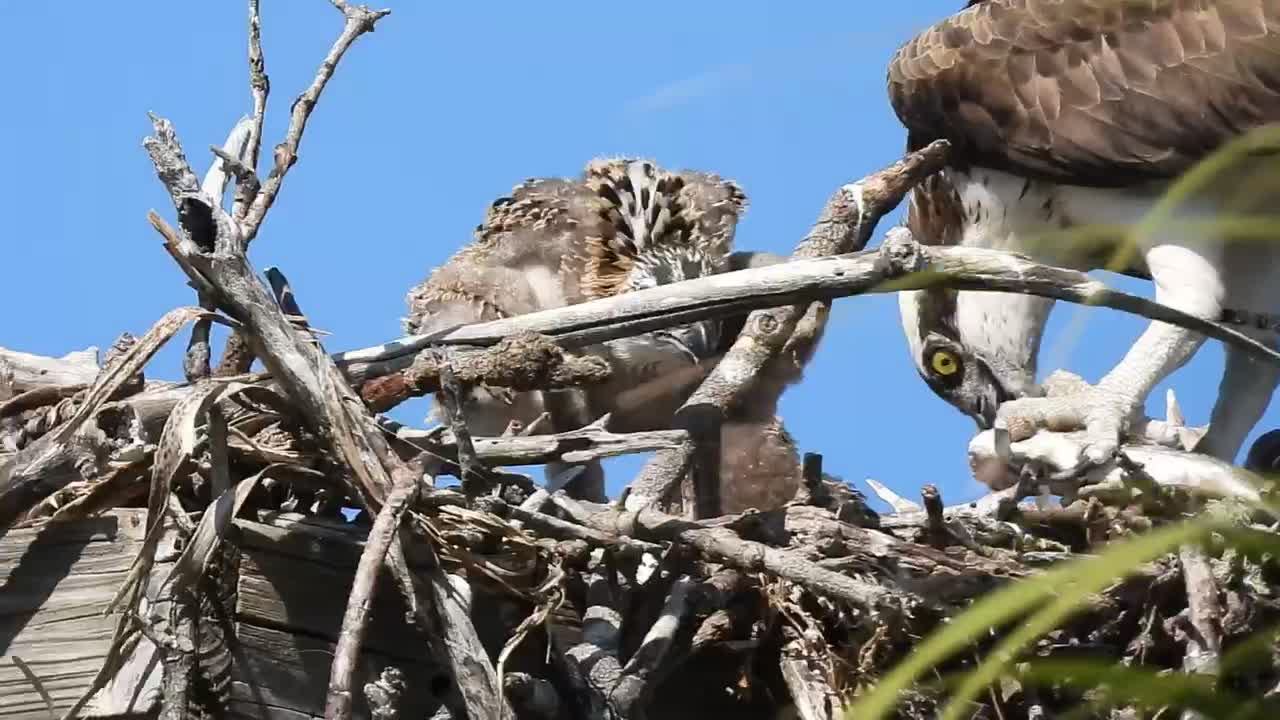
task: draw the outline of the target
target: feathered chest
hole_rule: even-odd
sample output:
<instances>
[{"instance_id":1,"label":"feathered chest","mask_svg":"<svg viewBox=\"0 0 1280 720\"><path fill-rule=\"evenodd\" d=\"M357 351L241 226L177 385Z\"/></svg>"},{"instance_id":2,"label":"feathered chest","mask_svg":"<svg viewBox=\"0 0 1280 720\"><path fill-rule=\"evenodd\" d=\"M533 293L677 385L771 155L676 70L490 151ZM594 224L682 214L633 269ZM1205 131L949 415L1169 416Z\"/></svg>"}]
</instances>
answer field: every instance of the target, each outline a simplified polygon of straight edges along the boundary
<instances>
[{"instance_id":1,"label":"feathered chest","mask_svg":"<svg viewBox=\"0 0 1280 720\"><path fill-rule=\"evenodd\" d=\"M1087 269L1102 266L1107 248L1096 247L1067 231L1090 224L1131 225L1141 220L1159 197L1160 187L1100 188L1067 185L1026 178L995 170L976 167L963 171L948 169L928 179L914 191L908 211L908 226L917 240L925 244L970 246L1014 251L1044 263Z\"/></svg>"}]
</instances>

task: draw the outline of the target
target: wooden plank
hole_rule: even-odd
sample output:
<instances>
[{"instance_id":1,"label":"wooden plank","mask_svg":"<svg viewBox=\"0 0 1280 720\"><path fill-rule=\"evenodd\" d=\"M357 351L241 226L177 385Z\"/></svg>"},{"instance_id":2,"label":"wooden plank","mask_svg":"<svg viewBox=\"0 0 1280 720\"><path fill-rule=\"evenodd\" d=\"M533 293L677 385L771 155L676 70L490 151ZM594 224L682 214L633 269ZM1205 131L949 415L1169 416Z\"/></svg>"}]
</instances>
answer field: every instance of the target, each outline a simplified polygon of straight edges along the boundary
<instances>
[{"instance_id":1,"label":"wooden plank","mask_svg":"<svg viewBox=\"0 0 1280 720\"><path fill-rule=\"evenodd\" d=\"M238 619L265 627L273 627L332 640L336 638L352 583L352 569L341 570L325 564L300 562L295 558L255 549L244 550L241 558L236 613ZM426 637L404 621L406 609L397 587L384 571L380 576L370 615L365 646L400 659L411 659L426 654Z\"/></svg>"},{"instance_id":2,"label":"wooden plank","mask_svg":"<svg viewBox=\"0 0 1280 720\"><path fill-rule=\"evenodd\" d=\"M118 617L100 614L122 583L141 541L145 510L122 510L97 518L11 533L0 542L0 720L49 718L42 691L50 697L57 712L63 712L89 687L104 660ZM242 548L237 591L237 639L234 645L231 717L306 720L322 714L331 658L355 564L363 545L364 529L278 516L265 523L237 521L233 537ZM406 621L402 599L393 583L384 577L376 595L366 647L357 669L356 688L375 679L389 663L404 671L409 690L402 711L405 717L426 717L438 704L436 693L447 687L448 676L432 663L424 635ZM158 675L153 646L144 639L118 676L85 708L88 716L143 712L157 707ZM172 564L159 562L149 581L153 585L166 575ZM369 717L362 696L356 703L356 717Z\"/></svg>"},{"instance_id":3,"label":"wooden plank","mask_svg":"<svg viewBox=\"0 0 1280 720\"><path fill-rule=\"evenodd\" d=\"M29 718L49 719L44 692L59 713L65 711L88 689L104 661L118 617L102 615L102 611L118 589L140 545L145 520L145 510L121 510L101 517L51 525L44 528L13 530L0 541L0 719Z\"/></svg>"},{"instance_id":4,"label":"wooden plank","mask_svg":"<svg viewBox=\"0 0 1280 720\"><path fill-rule=\"evenodd\" d=\"M233 672L232 699L238 716L266 720L289 720L298 716L322 715L334 643L325 640L237 622L237 635L240 652ZM426 660L414 662L394 661L375 652L364 652L358 663L354 687L359 688L377 678L386 666L393 664L404 674L406 689L399 709L401 717L426 717L440 703L432 690L448 688L448 674ZM356 699L353 718L368 718L369 710L361 692Z\"/></svg>"}]
</instances>

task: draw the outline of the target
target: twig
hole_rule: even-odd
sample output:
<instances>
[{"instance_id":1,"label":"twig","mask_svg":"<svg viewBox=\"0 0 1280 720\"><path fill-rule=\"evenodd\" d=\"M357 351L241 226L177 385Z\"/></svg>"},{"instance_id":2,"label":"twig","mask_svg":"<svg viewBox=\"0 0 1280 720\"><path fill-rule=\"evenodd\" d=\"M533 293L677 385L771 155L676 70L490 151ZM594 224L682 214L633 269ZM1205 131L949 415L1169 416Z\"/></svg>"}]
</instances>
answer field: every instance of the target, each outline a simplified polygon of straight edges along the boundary
<instances>
[{"instance_id":1,"label":"twig","mask_svg":"<svg viewBox=\"0 0 1280 720\"><path fill-rule=\"evenodd\" d=\"M950 535L944 519L944 507L941 493L935 485L929 484L922 487L921 496L926 515L926 535L929 539L930 544L938 546L947 546Z\"/></svg>"},{"instance_id":2,"label":"twig","mask_svg":"<svg viewBox=\"0 0 1280 720\"><path fill-rule=\"evenodd\" d=\"M798 489L795 501L818 506L825 507L830 500L830 493L824 485L823 474L823 455L816 453L804 453L802 460L802 486Z\"/></svg>"},{"instance_id":3,"label":"twig","mask_svg":"<svg viewBox=\"0 0 1280 720\"><path fill-rule=\"evenodd\" d=\"M210 147L216 157L206 174L201 186L203 192L211 204L220 205L231 174L241 176L245 170L239 159L245 156L250 137L251 120L243 117L231 130L221 148ZM189 384L210 376L211 371L210 364L211 353L210 342L211 320L201 319L195 323L192 329L183 363L184 376ZM206 292L198 291L198 303L204 309L211 312L215 310L215 304Z\"/></svg>"},{"instance_id":4,"label":"twig","mask_svg":"<svg viewBox=\"0 0 1280 720\"><path fill-rule=\"evenodd\" d=\"M449 361L443 358L439 361L440 373L440 384L439 401L443 407L455 440L461 481L465 492L471 497L483 493L485 483L482 476L483 464L477 459L463 410L467 392L454 376Z\"/></svg>"},{"instance_id":5,"label":"twig","mask_svg":"<svg viewBox=\"0 0 1280 720\"><path fill-rule=\"evenodd\" d=\"M402 482L393 487L370 530L358 563L351 591L335 646L326 700L325 720L342 720L350 717L353 700L352 681L366 628L378 576L389 547L398 533L403 514L416 495L418 486L417 482Z\"/></svg>"},{"instance_id":6,"label":"twig","mask_svg":"<svg viewBox=\"0 0 1280 720\"><path fill-rule=\"evenodd\" d=\"M557 460L567 463L580 463L603 458L684 446L687 441L687 432L676 430L660 430L618 434L605 430L602 423L597 422L579 429L550 435L505 435L501 437L471 437L472 445L476 458L488 467L543 464ZM448 455L456 453L456 440L448 435L406 427L388 419L380 419L380 424L402 439L427 452Z\"/></svg>"},{"instance_id":7,"label":"twig","mask_svg":"<svg viewBox=\"0 0 1280 720\"><path fill-rule=\"evenodd\" d=\"M57 720L60 716L56 709L53 699L44 683L21 657L15 654L7 655L10 660L36 692L44 704L50 720Z\"/></svg>"},{"instance_id":8,"label":"twig","mask_svg":"<svg viewBox=\"0 0 1280 720\"><path fill-rule=\"evenodd\" d=\"M693 449L691 472L695 497L694 514L695 519L717 518L721 513L721 480L720 476L721 454L721 434L724 417L720 410L711 405L689 406L684 411L683 422L678 422L677 426L683 425L687 430ZM673 456L680 457L680 450L671 450Z\"/></svg>"},{"instance_id":9,"label":"twig","mask_svg":"<svg viewBox=\"0 0 1280 720\"><path fill-rule=\"evenodd\" d=\"M233 217L237 223L243 223L249 209L261 185L256 183L256 170L258 166L266 107L270 88L269 79L265 71L265 64L261 43L261 24L259 12L259 0L249 0L248 43L248 56L250 87L253 100L253 112L247 144L245 162L249 170L254 172L255 184L249 185L242 182L238 187L233 207Z\"/></svg>"},{"instance_id":10,"label":"twig","mask_svg":"<svg viewBox=\"0 0 1280 720\"><path fill-rule=\"evenodd\" d=\"M426 346L491 346L518 332L547 334L560 347L568 349L688 323L743 314L753 310L864 294L939 287L1029 294L1092 306L1101 306L1188 328L1242 349L1268 362L1280 362L1280 353L1221 322L1206 321L1144 298L1115 291L1084 273L1032 262L1015 254L996 250L958 246L918 246L899 228L893 228L880 248L846 255L808 259L702 277L564 307L462 326L430 335L408 336L375 346L336 354L334 358L355 385L408 367L414 356ZM778 328L770 321L764 322L770 333Z\"/></svg>"},{"instance_id":11,"label":"twig","mask_svg":"<svg viewBox=\"0 0 1280 720\"><path fill-rule=\"evenodd\" d=\"M640 645L622 669L622 675L617 685L609 695L610 703L617 707L621 717L640 717L639 708L647 701L652 689L651 679L660 675L661 666L665 660L679 630L690 610L690 594L694 584L690 576L684 575L677 579L673 585L661 613L644 637Z\"/></svg>"},{"instance_id":12,"label":"twig","mask_svg":"<svg viewBox=\"0 0 1280 720\"><path fill-rule=\"evenodd\" d=\"M796 708L796 713L801 720L834 720L840 708L840 697L813 666L818 664L812 654L805 646L804 640L793 628L786 628L788 639L782 649L780 658L781 674Z\"/></svg>"},{"instance_id":13,"label":"twig","mask_svg":"<svg viewBox=\"0 0 1280 720\"><path fill-rule=\"evenodd\" d=\"M85 424L121 387L132 380L151 357L187 323L207 315L197 308L184 307L168 312L119 361L106 367L82 400L75 414L56 428L0 464L0 535L38 502L74 481L84 479L106 455L105 439L99 429Z\"/></svg>"},{"instance_id":14,"label":"twig","mask_svg":"<svg viewBox=\"0 0 1280 720\"><path fill-rule=\"evenodd\" d=\"M601 506L592 507L557 494L551 499L576 522L603 532L659 542L675 541L695 548L709 558L748 572L766 571L790 580L819 594L844 599L863 609L874 610L907 603L907 597L879 585L862 581L825 569L795 553L740 538L733 531L723 527L705 528L689 521L660 512L649 506L635 513Z\"/></svg>"},{"instance_id":15,"label":"twig","mask_svg":"<svg viewBox=\"0 0 1280 720\"><path fill-rule=\"evenodd\" d=\"M548 338L532 333L520 333L503 340L493 347L480 350L452 352L448 357L450 368L457 379L465 385L483 384L523 390L564 388L604 382L610 377L610 368L603 359L594 356L576 357L568 354ZM438 391L442 367L439 354L433 350L426 350L417 355L407 369L365 383L360 389L361 395L374 412L384 412L408 399Z\"/></svg>"},{"instance_id":16,"label":"twig","mask_svg":"<svg viewBox=\"0 0 1280 720\"><path fill-rule=\"evenodd\" d=\"M511 708L504 701L497 675L471 620L470 590L465 579L446 573L437 565L429 577L432 605L435 609L440 630L439 638L452 671L468 717L512 720Z\"/></svg>"},{"instance_id":17,"label":"twig","mask_svg":"<svg viewBox=\"0 0 1280 720\"><path fill-rule=\"evenodd\" d=\"M657 555L661 554L663 550L661 545L611 533L602 532L594 529L560 519L553 516L511 505L496 497L487 497L477 506L502 517L519 522L526 528L542 536L565 540L583 540L595 546L622 549L638 553L648 552Z\"/></svg>"},{"instance_id":18,"label":"twig","mask_svg":"<svg viewBox=\"0 0 1280 720\"><path fill-rule=\"evenodd\" d=\"M163 668L162 697L160 720L187 720L193 696L192 687L196 672L197 653L195 628L198 616L198 604L194 596L188 591L178 591L168 601L158 603L155 609L168 608L168 619L150 626L145 620L143 626L144 632L159 650Z\"/></svg>"},{"instance_id":19,"label":"twig","mask_svg":"<svg viewBox=\"0 0 1280 720\"><path fill-rule=\"evenodd\" d=\"M609 701L609 695L617 686L621 678L622 667L617 656L622 617L615 607L609 581L602 572L591 572L586 581L586 609L583 617L581 642L567 649L566 657L586 683L593 717L617 718Z\"/></svg>"},{"instance_id":20,"label":"twig","mask_svg":"<svg viewBox=\"0 0 1280 720\"><path fill-rule=\"evenodd\" d=\"M1178 553L1186 587L1189 621L1193 632L1188 633L1183 670L1192 673L1213 675L1217 673L1222 647L1222 609L1218 596L1218 587L1208 560L1202 549L1196 546L1183 546Z\"/></svg>"},{"instance_id":21,"label":"twig","mask_svg":"<svg viewBox=\"0 0 1280 720\"><path fill-rule=\"evenodd\" d=\"M343 30L322 62L310 86L300 94L291 107L290 120L284 140L274 148L274 166L240 223L243 246L247 247L255 237L267 213L280 191L284 177L297 159L299 146L309 118L323 91L345 53L358 37L374 30L377 21L390 14L390 10L372 10L362 5L353 5L341 0L331 0L332 4L342 13L345 19ZM252 44L251 45L251 79L255 78ZM254 6L251 10L251 37L256 10ZM263 102L265 106L265 75L263 75Z\"/></svg>"}]
</instances>

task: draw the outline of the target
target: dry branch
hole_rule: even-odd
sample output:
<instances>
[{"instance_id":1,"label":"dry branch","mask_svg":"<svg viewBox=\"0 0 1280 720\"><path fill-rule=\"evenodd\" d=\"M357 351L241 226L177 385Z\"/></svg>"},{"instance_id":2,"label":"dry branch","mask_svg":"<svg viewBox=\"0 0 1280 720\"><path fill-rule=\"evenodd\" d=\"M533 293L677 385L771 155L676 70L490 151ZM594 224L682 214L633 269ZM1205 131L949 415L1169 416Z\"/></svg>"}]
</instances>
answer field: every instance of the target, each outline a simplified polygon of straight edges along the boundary
<instances>
[{"instance_id":1,"label":"dry branch","mask_svg":"<svg viewBox=\"0 0 1280 720\"><path fill-rule=\"evenodd\" d=\"M515 390L554 389L604 382L609 376L609 366L601 358L571 356L547 338L531 333L521 333L505 339L491 348L476 351L451 353L447 358L453 374L464 385L484 384L511 388ZM439 354L428 350L418 354L407 369L365 383L360 389L361 395L372 410L378 412L385 411L410 398L428 394L440 390L442 367Z\"/></svg>"},{"instance_id":2,"label":"dry branch","mask_svg":"<svg viewBox=\"0 0 1280 720\"><path fill-rule=\"evenodd\" d=\"M808 259L702 277L569 306L455 328L430 335L406 336L380 345L336 354L334 358L355 385L406 368L419 351L430 345L491 347L511 335L527 331L546 335L565 350L710 318L724 318L764 308L835 299L854 295L936 287L1030 294L1080 304L1109 308L1184 327L1249 351L1261 359L1280 363L1280 355L1226 323L1203 320L1155 302L1113 290L1082 272L1039 264L1012 253L981 248L924 246L908 243L902 228L893 228L890 246L846 255Z\"/></svg>"},{"instance_id":3,"label":"dry branch","mask_svg":"<svg viewBox=\"0 0 1280 720\"><path fill-rule=\"evenodd\" d=\"M297 160L299 146L309 118L322 93L345 53L360 36L368 32L373 32L377 21L390 14L389 10L371 10L363 5L353 5L343 0L331 0L332 4L343 14L345 23L341 33L322 62L312 82L295 100L291 107L289 124L283 141L275 146L273 168L240 223L243 243L246 247L255 237L266 215L281 189L284 177ZM255 115L257 111L258 76L262 78L262 105L265 110L266 77L254 55L256 33L251 33L251 81L255 89ZM256 27L257 10L256 5L252 7L251 28ZM261 57L261 46L257 44L257 58Z\"/></svg>"},{"instance_id":4,"label":"dry branch","mask_svg":"<svg viewBox=\"0 0 1280 720\"><path fill-rule=\"evenodd\" d=\"M486 466L545 464L551 462L580 463L608 457L682 447L688 440L687 432L679 430L660 430L617 434L604 430L608 417L580 429L549 435L521 435L497 437L470 437L476 458ZM380 423L400 438L427 452L449 456L456 454L456 441L451 434L413 429L385 419Z\"/></svg>"},{"instance_id":5,"label":"dry branch","mask_svg":"<svg viewBox=\"0 0 1280 720\"><path fill-rule=\"evenodd\" d=\"M21 352L0 347L0 380L15 394L51 386L64 386L85 385L93 382L99 371L98 360L98 347L90 347L70 353L60 358L52 358Z\"/></svg>"},{"instance_id":6,"label":"dry branch","mask_svg":"<svg viewBox=\"0 0 1280 720\"><path fill-rule=\"evenodd\" d=\"M361 648L379 572L383 566L388 550L399 532L404 513L412 502L419 486L411 477L407 482L403 481L394 487L379 512L367 539L358 565L335 648L326 700L325 713L326 720L336 720L350 717L353 698L352 680L355 670L356 660Z\"/></svg>"},{"instance_id":7,"label":"dry branch","mask_svg":"<svg viewBox=\"0 0 1280 720\"><path fill-rule=\"evenodd\" d=\"M794 582L819 594L847 601L860 608L874 612L894 607L905 608L909 603L909 598L884 586L859 580L825 569L799 555L757 542L745 540L728 528L707 528L648 507L634 512L608 507L594 507L557 495L552 500L577 523L604 533L658 542L674 541L694 548L710 559L747 572L766 571Z\"/></svg>"}]
</instances>

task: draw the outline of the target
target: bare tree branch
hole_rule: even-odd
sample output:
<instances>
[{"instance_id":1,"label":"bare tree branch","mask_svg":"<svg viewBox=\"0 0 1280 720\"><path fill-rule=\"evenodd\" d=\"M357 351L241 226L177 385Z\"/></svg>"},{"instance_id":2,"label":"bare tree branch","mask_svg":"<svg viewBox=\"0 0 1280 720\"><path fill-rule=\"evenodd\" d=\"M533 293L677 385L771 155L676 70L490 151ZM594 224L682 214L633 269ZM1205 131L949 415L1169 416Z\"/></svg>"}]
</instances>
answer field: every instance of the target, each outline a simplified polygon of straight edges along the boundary
<instances>
[{"instance_id":1,"label":"bare tree branch","mask_svg":"<svg viewBox=\"0 0 1280 720\"><path fill-rule=\"evenodd\" d=\"M353 697L352 681L366 628L378 576L389 547L399 532L404 513L416 496L418 483L411 480L395 485L378 514L370 531L359 561L338 637L335 645L325 706L325 720L342 720L351 716Z\"/></svg>"},{"instance_id":2,"label":"bare tree branch","mask_svg":"<svg viewBox=\"0 0 1280 720\"><path fill-rule=\"evenodd\" d=\"M284 177L298 158L298 150L309 118L322 93L346 51L363 34L374 31L376 22L389 14L390 10L372 10L362 5L353 5L341 0L330 0L345 18L344 28L324 59L310 86L300 94L291 107L290 120L284 140L274 148L274 166L248 210L241 225L241 241L246 247L255 237L267 213L280 191ZM265 107L265 74L263 74L263 103ZM256 5L251 11L256 18ZM254 62L251 48L251 69Z\"/></svg>"}]
</instances>

